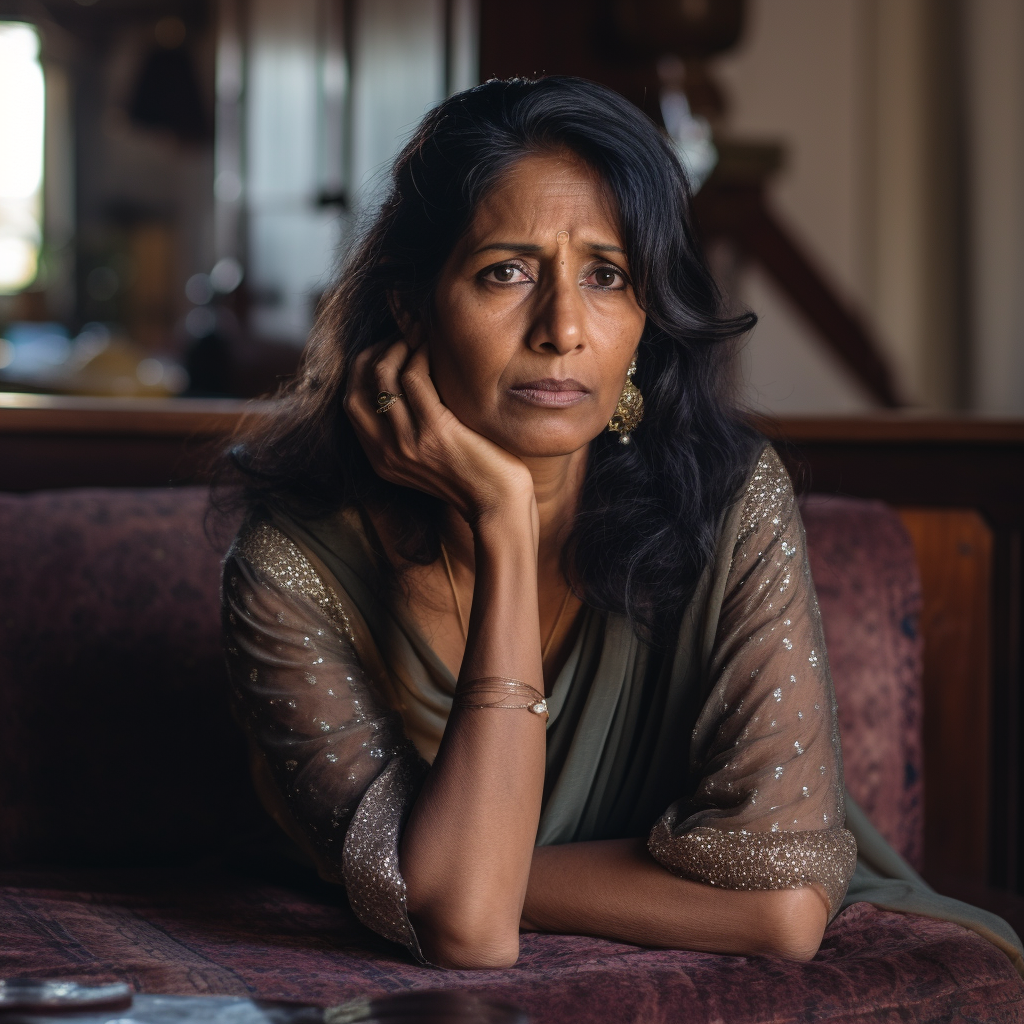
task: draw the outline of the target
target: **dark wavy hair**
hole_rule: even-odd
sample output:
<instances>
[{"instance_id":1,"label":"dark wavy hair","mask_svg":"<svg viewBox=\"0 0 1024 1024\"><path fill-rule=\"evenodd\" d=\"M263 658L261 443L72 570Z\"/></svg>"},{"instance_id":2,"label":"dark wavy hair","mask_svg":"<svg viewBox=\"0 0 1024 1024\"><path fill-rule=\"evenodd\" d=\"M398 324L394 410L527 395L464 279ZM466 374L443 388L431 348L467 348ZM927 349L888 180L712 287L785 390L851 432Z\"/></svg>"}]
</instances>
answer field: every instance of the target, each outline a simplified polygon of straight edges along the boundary
<instances>
[{"instance_id":1,"label":"dark wavy hair","mask_svg":"<svg viewBox=\"0 0 1024 1024\"><path fill-rule=\"evenodd\" d=\"M374 472L344 412L342 401L353 356L368 346L399 333L389 295L430 323L434 292L444 264L468 226L479 202L516 161L530 153L570 151L600 174L616 203L636 295L647 317L638 352L635 382L645 397L645 417L628 446L607 432L592 442L578 511L562 565L579 598L597 609L628 615L641 637L669 639L713 552L719 520L745 478L757 447L757 436L732 406L727 385L730 342L755 324L754 314L727 315L692 228L688 182L671 146L648 117L613 90L578 78L550 77L537 80L493 80L449 98L429 113L395 161L380 212L346 260L336 285L323 300L296 380L281 391L279 413L245 431L229 453L249 507L283 507L312 518L353 506L386 516L399 537L398 552L408 563L430 564L440 556L441 502L427 495L386 482Z\"/></svg>"}]
</instances>

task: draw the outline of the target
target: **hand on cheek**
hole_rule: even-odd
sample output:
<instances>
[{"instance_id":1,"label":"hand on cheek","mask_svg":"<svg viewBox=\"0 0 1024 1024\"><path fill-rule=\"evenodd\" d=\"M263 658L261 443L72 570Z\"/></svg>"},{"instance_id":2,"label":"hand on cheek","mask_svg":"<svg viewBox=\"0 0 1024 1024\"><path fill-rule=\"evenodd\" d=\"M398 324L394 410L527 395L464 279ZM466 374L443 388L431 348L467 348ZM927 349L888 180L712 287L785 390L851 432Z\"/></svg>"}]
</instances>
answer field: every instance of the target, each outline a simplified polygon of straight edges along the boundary
<instances>
[{"instance_id":1,"label":"hand on cheek","mask_svg":"<svg viewBox=\"0 0 1024 1024\"><path fill-rule=\"evenodd\" d=\"M527 506L532 495L532 479L524 463L463 424L442 402L430 376L429 351L422 329L410 328L408 337L368 349L356 358L345 401L346 410L362 445L377 474L391 482L428 493L448 503L471 523L497 508ZM377 397L384 392L401 398L381 406Z\"/></svg>"}]
</instances>

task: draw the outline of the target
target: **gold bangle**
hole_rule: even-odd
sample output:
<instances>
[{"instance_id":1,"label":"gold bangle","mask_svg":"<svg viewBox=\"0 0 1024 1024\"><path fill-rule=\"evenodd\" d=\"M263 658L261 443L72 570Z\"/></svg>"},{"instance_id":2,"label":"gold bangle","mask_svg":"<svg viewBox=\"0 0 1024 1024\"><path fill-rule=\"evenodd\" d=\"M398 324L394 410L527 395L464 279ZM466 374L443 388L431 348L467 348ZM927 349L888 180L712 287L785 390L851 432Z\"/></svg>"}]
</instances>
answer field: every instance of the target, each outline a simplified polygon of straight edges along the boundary
<instances>
[{"instance_id":1,"label":"gold bangle","mask_svg":"<svg viewBox=\"0 0 1024 1024\"><path fill-rule=\"evenodd\" d=\"M539 716L544 715L546 719L549 714L546 698L543 693L534 687L519 680L502 677L491 676L475 679L459 687L453 701L453 708L478 709L498 708L505 709L525 709ZM485 694L498 694L497 699L489 702L473 702L473 699ZM526 703L509 703L515 697L526 698Z\"/></svg>"}]
</instances>

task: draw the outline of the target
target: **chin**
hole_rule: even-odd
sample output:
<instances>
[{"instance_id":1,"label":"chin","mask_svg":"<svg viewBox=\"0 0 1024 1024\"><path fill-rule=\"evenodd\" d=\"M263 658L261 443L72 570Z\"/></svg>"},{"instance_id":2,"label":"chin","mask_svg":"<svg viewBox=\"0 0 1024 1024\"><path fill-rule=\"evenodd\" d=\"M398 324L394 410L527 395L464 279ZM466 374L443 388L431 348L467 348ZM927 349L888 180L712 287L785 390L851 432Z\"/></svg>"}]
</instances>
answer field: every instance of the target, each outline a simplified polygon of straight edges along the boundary
<instances>
[{"instance_id":1,"label":"chin","mask_svg":"<svg viewBox=\"0 0 1024 1024\"><path fill-rule=\"evenodd\" d=\"M586 447L598 434L592 431L544 429L535 427L530 427L523 429L491 433L487 432L485 436L519 459L564 457L573 454Z\"/></svg>"},{"instance_id":2,"label":"chin","mask_svg":"<svg viewBox=\"0 0 1024 1024\"><path fill-rule=\"evenodd\" d=\"M608 415L597 417L593 406L558 410L536 408L516 403L493 408L485 415L480 407L463 409L452 407L452 411L466 426L490 440L518 458L551 458L568 456L584 448L604 430L608 421Z\"/></svg>"}]
</instances>

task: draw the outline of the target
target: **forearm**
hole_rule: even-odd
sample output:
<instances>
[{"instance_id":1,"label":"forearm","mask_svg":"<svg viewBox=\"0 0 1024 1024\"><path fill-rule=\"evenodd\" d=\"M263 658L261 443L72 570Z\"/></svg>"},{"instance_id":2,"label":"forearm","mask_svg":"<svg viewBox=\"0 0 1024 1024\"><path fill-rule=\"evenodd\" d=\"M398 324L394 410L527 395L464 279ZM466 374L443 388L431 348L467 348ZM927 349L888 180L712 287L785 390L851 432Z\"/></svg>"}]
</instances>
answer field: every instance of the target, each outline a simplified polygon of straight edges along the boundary
<instances>
[{"instance_id":1,"label":"forearm","mask_svg":"<svg viewBox=\"0 0 1024 1024\"><path fill-rule=\"evenodd\" d=\"M674 876L649 856L642 838L539 847L535 849L521 924L522 930L590 935L647 946L747 955L775 955L807 960L816 952L828 918L827 899L816 885L797 890L739 891L720 889Z\"/></svg>"},{"instance_id":2,"label":"forearm","mask_svg":"<svg viewBox=\"0 0 1024 1024\"><path fill-rule=\"evenodd\" d=\"M461 708L455 703L439 751L411 815L402 842L401 863L407 886L410 913L429 959L451 966L484 966L515 961L518 954L518 925L530 871L543 788L546 720L526 710ZM468 640L459 685L487 676L512 677L543 690L537 607L536 546L530 522L519 519L477 534L476 581Z\"/></svg>"}]
</instances>

